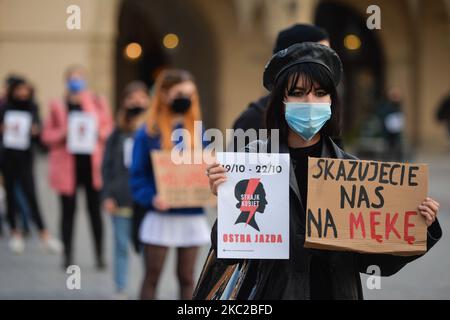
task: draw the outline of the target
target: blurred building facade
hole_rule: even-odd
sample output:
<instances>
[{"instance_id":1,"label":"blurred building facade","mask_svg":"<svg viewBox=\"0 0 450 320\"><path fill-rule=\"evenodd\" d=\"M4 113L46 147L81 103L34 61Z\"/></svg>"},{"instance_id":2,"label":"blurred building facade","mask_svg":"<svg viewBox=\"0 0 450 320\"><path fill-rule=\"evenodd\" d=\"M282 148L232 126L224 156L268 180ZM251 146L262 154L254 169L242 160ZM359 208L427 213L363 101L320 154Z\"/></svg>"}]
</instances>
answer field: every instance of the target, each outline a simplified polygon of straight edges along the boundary
<instances>
[{"instance_id":1,"label":"blurred building facade","mask_svg":"<svg viewBox=\"0 0 450 320\"><path fill-rule=\"evenodd\" d=\"M64 89L63 72L67 66L75 63L87 66L91 87L108 97L114 106L124 85L131 80L140 79L151 85L159 71L168 65L191 70L198 81L201 93L203 113L207 127L230 128L235 118L250 102L265 93L262 83L262 71L271 54L273 44L278 30L298 22L315 23L327 29L331 37L331 44L342 57L346 74L341 90L344 96L345 132L350 137L361 129L367 116L387 89L395 85L403 92L408 141L420 148L439 149L447 143L446 128L436 125L434 115L438 104L450 91L450 0L187 0L0 0L0 78L4 79L11 72L21 74L33 80L44 114L50 99L61 95ZM81 8L81 30L70 30L66 28L67 7L75 4ZM367 30L366 21L371 14L366 11L370 5L378 5L381 10L381 30Z\"/></svg>"}]
</instances>

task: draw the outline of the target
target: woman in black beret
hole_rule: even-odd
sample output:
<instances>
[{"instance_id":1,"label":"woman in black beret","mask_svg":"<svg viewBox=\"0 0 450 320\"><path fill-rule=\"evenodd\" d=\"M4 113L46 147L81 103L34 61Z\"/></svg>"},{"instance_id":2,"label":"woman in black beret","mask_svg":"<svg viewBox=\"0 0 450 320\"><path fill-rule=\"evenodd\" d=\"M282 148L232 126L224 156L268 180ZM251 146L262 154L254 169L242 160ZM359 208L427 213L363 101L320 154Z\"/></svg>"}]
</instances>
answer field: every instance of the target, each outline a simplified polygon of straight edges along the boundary
<instances>
[{"instance_id":1,"label":"woman in black beret","mask_svg":"<svg viewBox=\"0 0 450 320\"><path fill-rule=\"evenodd\" d=\"M281 153L290 153L291 160L290 195L290 258L286 260L240 260L216 259L217 239L217 222L214 226L211 234L212 246L194 295L196 299L363 299L360 272L366 273L370 265L377 265L381 271L381 276L388 276L394 274L407 264L421 256L402 257L384 254L366 254L351 252L321 250L304 248L305 236L305 214L307 194L307 185L308 157L324 157L342 159L356 159L352 155L345 153L333 141L331 137L340 136L340 108L336 88L342 77L342 64L338 55L329 47L316 43L308 42L294 45L275 54L266 66L264 73L264 85L271 93L266 122L269 130L279 129L279 149ZM436 217L439 210L439 204L431 198L426 198L418 209L426 221L428 227L427 246L428 250L438 241L442 233ZM212 191L216 195L218 186L226 180L226 171L221 165L215 164L208 167L207 173ZM266 141L255 141L246 147L246 152L262 152L270 144ZM234 290L226 290L230 277L237 272L240 278Z\"/></svg>"}]
</instances>

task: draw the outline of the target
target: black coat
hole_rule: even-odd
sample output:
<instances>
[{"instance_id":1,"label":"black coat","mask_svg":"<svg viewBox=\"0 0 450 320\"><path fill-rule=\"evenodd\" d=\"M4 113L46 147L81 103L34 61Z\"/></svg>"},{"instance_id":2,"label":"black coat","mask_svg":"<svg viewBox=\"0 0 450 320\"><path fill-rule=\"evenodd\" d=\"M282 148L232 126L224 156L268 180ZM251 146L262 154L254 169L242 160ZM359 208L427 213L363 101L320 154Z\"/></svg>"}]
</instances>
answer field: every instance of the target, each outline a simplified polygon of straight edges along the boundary
<instances>
[{"instance_id":1,"label":"black coat","mask_svg":"<svg viewBox=\"0 0 450 320\"><path fill-rule=\"evenodd\" d=\"M240 115L233 125L233 129L242 129L244 130L253 129L257 130L266 128L265 121L265 115L268 105L270 99L270 95L265 95L267 96L262 97L258 100L249 104L248 108Z\"/></svg>"},{"instance_id":2,"label":"black coat","mask_svg":"<svg viewBox=\"0 0 450 320\"><path fill-rule=\"evenodd\" d=\"M119 207L127 207L131 208L133 205L133 201L129 185L129 172L124 163L124 149L125 139L133 137L134 133L127 133L116 127L115 129L109 137L108 137L104 154L102 166L102 175L104 183L102 191L102 198L104 199L111 198L115 200Z\"/></svg>"},{"instance_id":3,"label":"black coat","mask_svg":"<svg viewBox=\"0 0 450 320\"><path fill-rule=\"evenodd\" d=\"M259 129L266 129L265 118L266 112L270 99L270 95L266 95L258 100L249 104L248 108L237 118L233 126L233 130L243 129L246 133L248 129L249 130L256 130L256 140L267 139L267 136L263 137L259 137ZM229 147L230 151L234 151L234 152L243 147L239 147L239 141L235 136L234 139L233 150ZM243 146L247 145L252 142L254 138L250 136L245 136L245 140L242 145Z\"/></svg>"},{"instance_id":4,"label":"black coat","mask_svg":"<svg viewBox=\"0 0 450 320\"><path fill-rule=\"evenodd\" d=\"M395 274L408 263L420 257L420 255L403 257L385 254L367 254L351 252L320 250L304 248L305 236L305 213L294 171L295 165L291 159L290 179L290 260L242 260L216 259L217 239L217 220L214 225L211 236L212 246L194 294L194 299L215 299L219 298L231 274L236 268L241 269L242 284L236 296L239 300L248 298L251 289L255 287L254 299L311 299L310 281L312 272L311 263L315 257L322 261L326 261L325 267L329 280L328 286L331 290L324 295L331 299L363 299L360 272L364 273L368 272L367 268L372 265L377 265L381 271L381 276L389 276ZM327 157L341 159L354 159L356 158L344 152L329 137L324 137L322 157ZM437 220L428 228L427 245L427 251L438 241L443 234ZM246 148L246 152L255 152L257 147L261 148L262 141L255 141ZM280 146L280 152L288 152L287 146Z\"/></svg>"}]
</instances>

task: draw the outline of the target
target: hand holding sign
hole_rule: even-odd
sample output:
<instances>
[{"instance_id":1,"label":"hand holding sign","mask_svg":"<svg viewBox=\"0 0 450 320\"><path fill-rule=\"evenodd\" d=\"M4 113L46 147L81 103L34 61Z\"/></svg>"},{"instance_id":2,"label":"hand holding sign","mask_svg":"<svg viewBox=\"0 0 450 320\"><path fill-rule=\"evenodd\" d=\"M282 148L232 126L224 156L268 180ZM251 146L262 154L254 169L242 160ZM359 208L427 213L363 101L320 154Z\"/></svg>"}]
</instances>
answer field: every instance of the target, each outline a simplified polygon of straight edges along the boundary
<instances>
[{"instance_id":1,"label":"hand holding sign","mask_svg":"<svg viewBox=\"0 0 450 320\"><path fill-rule=\"evenodd\" d=\"M217 163L213 163L215 164L208 165L206 171L206 173L209 179L209 183L210 187L212 193L217 196L217 192L218 188L219 185L226 181L227 177L226 176L226 169L221 165Z\"/></svg>"},{"instance_id":2,"label":"hand holding sign","mask_svg":"<svg viewBox=\"0 0 450 320\"><path fill-rule=\"evenodd\" d=\"M159 211L163 211L162 212L169 210L170 208L169 204L166 203L159 195L155 195L153 198L152 203L153 207Z\"/></svg>"},{"instance_id":3,"label":"hand holding sign","mask_svg":"<svg viewBox=\"0 0 450 320\"><path fill-rule=\"evenodd\" d=\"M434 222L436 220L440 205L435 200L428 197L427 197L418 208L421 215L425 217L427 226L431 226Z\"/></svg>"}]
</instances>

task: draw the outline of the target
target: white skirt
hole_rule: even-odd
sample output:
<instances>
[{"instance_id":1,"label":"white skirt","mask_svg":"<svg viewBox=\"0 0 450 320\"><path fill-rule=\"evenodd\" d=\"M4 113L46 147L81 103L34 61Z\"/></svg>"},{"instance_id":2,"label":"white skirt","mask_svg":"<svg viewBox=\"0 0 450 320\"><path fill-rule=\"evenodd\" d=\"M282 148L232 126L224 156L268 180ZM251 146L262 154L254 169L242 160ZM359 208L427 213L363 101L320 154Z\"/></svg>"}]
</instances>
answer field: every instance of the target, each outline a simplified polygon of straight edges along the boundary
<instances>
[{"instance_id":1,"label":"white skirt","mask_svg":"<svg viewBox=\"0 0 450 320\"><path fill-rule=\"evenodd\" d=\"M199 214L189 215L191 214L181 215L167 214L150 211L146 214L140 227L139 233L140 241L145 244L158 245L168 247L186 247L201 246L210 243L210 229L205 218L204 214Z\"/></svg>"}]
</instances>

